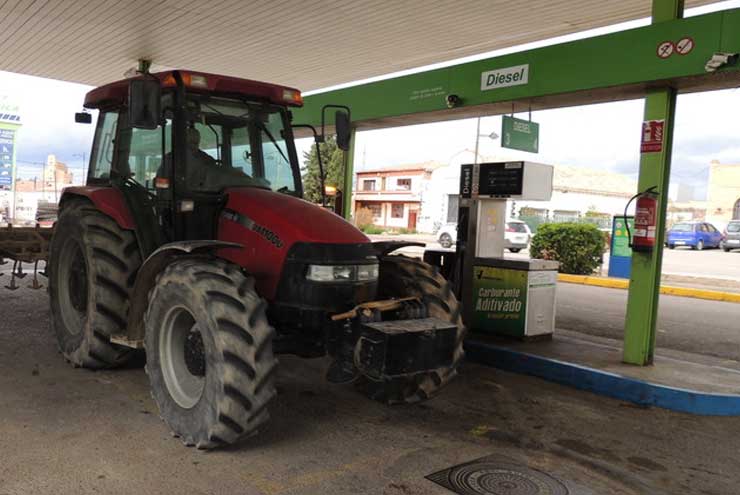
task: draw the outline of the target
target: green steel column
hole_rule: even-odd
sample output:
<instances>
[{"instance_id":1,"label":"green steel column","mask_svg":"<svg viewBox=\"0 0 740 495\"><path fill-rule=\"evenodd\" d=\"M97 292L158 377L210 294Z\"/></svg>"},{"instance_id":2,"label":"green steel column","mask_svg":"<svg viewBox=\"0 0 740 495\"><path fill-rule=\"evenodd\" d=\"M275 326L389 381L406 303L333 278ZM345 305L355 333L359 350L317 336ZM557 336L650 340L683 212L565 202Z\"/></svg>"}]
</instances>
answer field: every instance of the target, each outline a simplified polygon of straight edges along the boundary
<instances>
[{"instance_id":1,"label":"green steel column","mask_svg":"<svg viewBox=\"0 0 740 495\"><path fill-rule=\"evenodd\" d=\"M664 120L664 131L662 151L641 153L638 190L643 191L655 185L659 193L656 232L656 246L652 253L633 252L631 275L627 307L623 359L625 363L640 365L652 364L654 354L658 309L663 247L664 243L666 211L670 171L676 98L676 92L673 87L651 89L645 99L644 120ZM683 14L683 0L653 0L653 24L681 18Z\"/></svg>"},{"instance_id":2,"label":"green steel column","mask_svg":"<svg viewBox=\"0 0 740 495\"><path fill-rule=\"evenodd\" d=\"M351 212L353 192L353 167L355 151L356 130L354 127L351 132L350 141L350 149L344 153L344 182L342 190L344 203L343 208L343 217L349 220L351 216Z\"/></svg>"}]
</instances>

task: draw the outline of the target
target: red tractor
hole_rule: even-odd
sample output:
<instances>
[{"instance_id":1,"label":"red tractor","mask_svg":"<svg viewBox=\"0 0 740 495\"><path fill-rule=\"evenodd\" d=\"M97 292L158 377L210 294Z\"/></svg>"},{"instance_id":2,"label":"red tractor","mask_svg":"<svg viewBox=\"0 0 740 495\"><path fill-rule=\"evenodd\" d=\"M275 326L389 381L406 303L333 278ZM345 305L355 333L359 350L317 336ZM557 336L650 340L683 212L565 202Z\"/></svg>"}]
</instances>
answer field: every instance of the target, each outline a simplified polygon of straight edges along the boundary
<instances>
[{"instance_id":1,"label":"red tractor","mask_svg":"<svg viewBox=\"0 0 740 495\"><path fill-rule=\"evenodd\" d=\"M296 89L218 75L176 70L155 74L143 74L97 88L87 94L84 107L99 110L86 186L65 189L49 250L48 270L52 323L63 356L75 366L97 369L122 365L138 347L145 349L152 392L165 422L186 445L205 449L232 443L254 432L269 419L267 405L275 395L276 354L289 353L306 357L331 356L327 377L332 382L351 382L372 398L389 403L409 403L430 398L454 376L462 357L463 326L458 302L446 280L426 262L389 253L404 244L374 243L339 215L302 199L301 171L295 148L290 108L302 106L302 97ZM347 147L348 115L338 111L337 141ZM90 123L91 115L81 112L76 121Z\"/></svg>"}]
</instances>

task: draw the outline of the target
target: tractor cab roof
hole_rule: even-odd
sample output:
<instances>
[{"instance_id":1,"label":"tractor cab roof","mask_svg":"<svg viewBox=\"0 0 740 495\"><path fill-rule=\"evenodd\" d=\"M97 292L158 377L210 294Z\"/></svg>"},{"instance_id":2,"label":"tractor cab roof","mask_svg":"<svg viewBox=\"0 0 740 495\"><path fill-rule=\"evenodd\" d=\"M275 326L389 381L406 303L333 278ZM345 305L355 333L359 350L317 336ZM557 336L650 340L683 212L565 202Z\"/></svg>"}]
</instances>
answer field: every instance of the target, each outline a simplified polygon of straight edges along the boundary
<instances>
[{"instance_id":1,"label":"tractor cab roof","mask_svg":"<svg viewBox=\"0 0 740 495\"><path fill-rule=\"evenodd\" d=\"M172 70L151 74L160 80L162 88L172 88L176 86L176 73L180 76L188 92L229 96L249 97L263 99L278 105L302 106L303 102L301 94L297 89L273 84L228 76L183 70ZM131 77L104 85L94 89L87 93L84 104L85 108L96 108L121 105L126 102L128 94L128 85ZM145 76L135 76L140 79Z\"/></svg>"}]
</instances>

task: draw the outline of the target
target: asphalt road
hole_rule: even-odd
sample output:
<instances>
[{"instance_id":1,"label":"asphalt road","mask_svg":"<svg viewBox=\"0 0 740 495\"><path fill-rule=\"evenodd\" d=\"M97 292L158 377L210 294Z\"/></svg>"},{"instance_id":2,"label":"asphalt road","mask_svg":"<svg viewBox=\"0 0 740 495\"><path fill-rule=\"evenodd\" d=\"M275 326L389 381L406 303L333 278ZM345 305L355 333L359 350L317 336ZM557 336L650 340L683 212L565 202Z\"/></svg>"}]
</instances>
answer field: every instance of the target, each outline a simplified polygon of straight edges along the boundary
<instances>
[{"instance_id":1,"label":"asphalt road","mask_svg":"<svg viewBox=\"0 0 740 495\"><path fill-rule=\"evenodd\" d=\"M702 251L694 251L689 248L677 248L673 250L665 249L663 260L663 274L670 274L725 279L740 281L740 250L728 252L718 249L706 249Z\"/></svg>"},{"instance_id":2,"label":"asphalt road","mask_svg":"<svg viewBox=\"0 0 740 495\"><path fill-rule=\"evenodd\" d=\"M733 251L728 253L718 249L708 249L701 251L694 251L688 248L677 248L671 251L667 247L664 251L663 266L663 274L714 279L736 283L740 289L740 250ZM443 249L436 241L435 236L428 234L413 234L411 235L376 235L368 236L373 240L406 240L426 243L428 248ZM424 248L420 247L409 247L402 250L406 254L419 257L423 256ZM529 258L528 249L518 253L505 253L505 257L520 258ZM0 273L9 274L12 265L0 266ZM604 276L608 269L608 252L603 266ZM32 266L27 264L23 266L25 271L32 270ZM3 282L8 283L4 277Z\"/></svg>"},{"instance_id":3,"label":"asphalt road","mask_svg":"<svg viewBox=\"0 0 740 495\"><path fill-rule=\"evenodd\" d=\"M645 409L539 380L466 363L459 378L432 401L414 406L387 407L359 396L351 386L331 386L323 380L327 361L281 357L278 378L278 395L271 408L272 421L256 436L230 449L204 453L185 447L169 434L150 397L147 377L140 365L118 370L93 372L69 367L58 353L48 323L48 300L44 291L21 290L2 293L0 331L0 489L2 495L130 494L349 495L442 495L452 493L424 478L429 474L491 454L520 466L528 466L562 480L572 495L673 495L682 494L725 495L736 493L740 478L736 463L740 453L740 418L690 416L657 409Z\"/></svg>"},{"instance_id":4,"label":"asphalt road","mask_svg":"<svg viewBox=\"0 0 740 495\"><path fill-rule=\"evenodd\" d=\"M740 304L662 295L659 304L659 314L656 347L708 355L740 361ZM574 284L559 283L557 290L557 306L556 327L602 337L623 340L627 296L627 291Z\"/></svg>"},{"instance_id":5,"label":"asphalt road","mask_svg":"<svg viewBox=\"0 0 740 495\"><path fill-rule=\"evenodd\" d=\"M702 251L694 251L689 248L678 248L671 250L665 248L663 262L663 274L707 278L740 282L740 249L727 253L719 249L706 249ZM441 249L434 236L425 234L415 234L417 235L391 236L383 235L370 237L374 240L400 240L405 239L420 242L426 242L429 248ZM506 252L504 256L515 258L529 258L529 252L525 250L517 254ZM421 256L424 248L409 248L405 250L409 255ZM605 258L604 275L608 268L608 252Z\"/></svg>"}]
</instances>

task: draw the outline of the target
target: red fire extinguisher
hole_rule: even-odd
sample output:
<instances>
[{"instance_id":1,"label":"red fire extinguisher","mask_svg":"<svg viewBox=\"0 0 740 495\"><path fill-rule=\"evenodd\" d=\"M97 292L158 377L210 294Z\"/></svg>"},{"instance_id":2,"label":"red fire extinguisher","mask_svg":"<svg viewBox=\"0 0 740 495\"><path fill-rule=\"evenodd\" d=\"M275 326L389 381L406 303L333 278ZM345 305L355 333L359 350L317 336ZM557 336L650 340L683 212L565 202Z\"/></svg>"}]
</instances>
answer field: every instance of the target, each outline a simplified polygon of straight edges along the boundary
<instances>
[{"instance_id":1,"label":"red fire extinguisher","mask_svg":"<svg viewBox=\"0 0 740 495\"><path fill-rule=\"evenodd\" d=\"M655 185L632 197L625 207L624 221L629 236L629 225L627 221L627 210L634 199L637 199L634 220L634 232L631 237L630 246L634 251L641 252L652 252L656 243L656 230L658 214L658 195Z\"/></svg>"}]
</instances>

